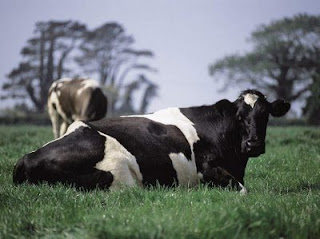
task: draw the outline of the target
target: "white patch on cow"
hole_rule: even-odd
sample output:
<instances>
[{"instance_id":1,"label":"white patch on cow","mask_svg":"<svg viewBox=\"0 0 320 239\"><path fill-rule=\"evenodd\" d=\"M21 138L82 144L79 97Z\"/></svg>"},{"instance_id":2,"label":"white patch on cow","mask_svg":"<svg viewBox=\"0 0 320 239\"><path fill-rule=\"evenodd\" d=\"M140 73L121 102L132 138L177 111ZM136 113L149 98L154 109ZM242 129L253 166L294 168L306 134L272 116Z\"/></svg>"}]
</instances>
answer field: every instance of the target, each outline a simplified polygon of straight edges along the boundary
<instances>
[{"instance_id":1,"label":"white patch on cow","mask_svg":"<svg viewBox=\"0 0 320 239\"><path fill-rule=\"evenodd\" d=\"M73 122L68 128L66 133L58 138L54 139L55 140L50 141L42 146L43 147L44 147L51 143L61 139L70 134L76 130L81 127L86 127L90 128L90 126L81 121L75 121L77 122Z\"/></svg>"},{"instance_id":2,"label":"white patch on cow","mask_svg":"<svg viewBox=\"0 0 320 239\"><path fill-rule=\"evenodd\" d=\"M182 133L183 133L189 144L191 149L192 154L191 155L192 161L195 161L195 158L193 148L194 143L198 141L199 137L194 126L193 122L190 121L186 116L182 114L179 108L169 108L167 109L161 110L151 114L142 115L138 115L124 116L122 117L143 117L164 124L169 125L173 125L179 128Z\"/></svg>"},{"instance_id":3,"label":"white patch on cow","mask_svg":"<svg viewBox=\"0 0 320 239\"><path fill-rule=\"evenodd\" d=\"M84 90L88 88L92 88L93 89L99 87L99 83L95 80L91 79L85 79L81 84L81 89L80 87L77 91L77 95L81 95Z\"/></svg>"},{"instance_id":4,"label":"white patch on cow","mask_svg":"<svg viewBox=\"0 0 320 239\"><path fill-rule=\"evenodd\" d=\"M249 93L243 96L244 98L244 102L248 105L249 105L253 108L255 104L259 97L260 96L255 95L257 94L251 94Z\"/></svg>"},{"instance_id":5,"label":"white patch on cow","mask_svg":"<svg viewBox=\"0 0 320 239\"><path fill-rule=\"evenodd\" d=\"M64 135L64 136L69 134L73 132L77 129L81 127L87 127L91 128L88 125L81 121L76 121L72 123L68 128L65 134Z\"/></svg>"},{"instance_id":6,"label":"white patch on cow","mask_svg":"<svg viewBox=\"0 0 320 239\"><path fill-rule=\"evenodd\" d=\"M64 121L68 121L68 117L67 116L64 112L60 103L58 94L56 94L58 93L53 91L50 95L49 97L48 104L49 105L55 104L56 110L63 119Z\"/></svg>"},{"instance_id":7,"label":"white patch on cow","mask_svg":"<svg viewBox=\"0 0 320 239\"><path fill-rule=\"evenodd\" d=\"M174 168L177 174L179 185L186 186L194 186L199 184L199 178L197 174L197 171L195 162L193 161L188 160L184 154L182 153L170 153L169 156L172 162Z\"/></svg>"},{"instance_id":8,"label":"white patch on cow","mask_svg":"<svg viewBox=\"0 0 320 239\"><path fill-rule=\"evenodd\" d=\"M245 189L244 185L242 185L239 181L238 183L241 188L240 193L240 195L246 195L248 193L246 187Z\"/></svg>"},{"instance_id":9,"label":"white patch on cow","mask_svg":"<svg viewBox=\"0 0 320 239\"><path fill-rule=\"evenodd\" d=\"M55 82L50 86L49 91L50 92L56 87L57 83L58 82Z\"/></svg>"},{"instance_id":10,"label":"white patch on cow","mask_svg":"<svg viewBox=\"0 0 320 239\"><path fill-rule=\"evenodd\" d=\"M110 187L110 190L120 188L124 186L133 186L137 185L142 186L143 177L140 171L139 165L138 165L135 157L123 146L114 138L98 131L100 135L106 137L105 148L104 152L105 154L103 160L97 163L95 167L100 170L112 173L113 177L113 181Z\"/></svg>"},{"instance_id":11,"label":"white patch on cow","mask_svg":"<svg viewBox=\"0 0 320 239\"><path fill-rule=\"evenodd\" d=\"M63 82L70 81L73 79L71 78L62 78L58 80L54 82L53 82L49 89L49 92L53 90L53 89L57 87L58 88L60 88L63 84Z\"/></svg>"}]
</instances>

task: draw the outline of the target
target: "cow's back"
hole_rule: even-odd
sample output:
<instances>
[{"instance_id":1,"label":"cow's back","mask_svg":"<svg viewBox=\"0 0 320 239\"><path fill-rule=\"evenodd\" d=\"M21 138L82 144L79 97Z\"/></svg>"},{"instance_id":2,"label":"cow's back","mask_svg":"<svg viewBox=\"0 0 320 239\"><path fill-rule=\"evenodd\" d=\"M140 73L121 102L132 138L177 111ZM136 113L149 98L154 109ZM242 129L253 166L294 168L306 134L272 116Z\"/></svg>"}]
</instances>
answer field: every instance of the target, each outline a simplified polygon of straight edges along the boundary
<instances>
[{"instance_id":1,"label":"cow's back","mask_svg":"<svg viewBox=\"0 0 320 239\"><path fill-rule=\"evenodd\" d=\"M49 94L49 101L55 104L57 109L61 116L71 122L75 120L95 120L103 118L106 114L107 110L107 99L99 86L97 82L91 79L74 79L64 78L55 82L50 89Z\"/></svg>"}]
</instances>

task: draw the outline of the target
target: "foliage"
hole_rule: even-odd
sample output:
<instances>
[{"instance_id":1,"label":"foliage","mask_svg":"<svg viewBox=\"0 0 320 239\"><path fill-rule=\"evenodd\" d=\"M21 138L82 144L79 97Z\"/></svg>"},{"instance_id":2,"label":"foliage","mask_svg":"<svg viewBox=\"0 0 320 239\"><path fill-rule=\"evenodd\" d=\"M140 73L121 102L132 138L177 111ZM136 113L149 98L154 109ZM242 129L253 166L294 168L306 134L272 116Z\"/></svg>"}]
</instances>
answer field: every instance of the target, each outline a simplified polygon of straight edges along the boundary
<instances>
[{"instance_id":1,"label":"foliage","mask_svg":"<svg viewBox=\"0 0 320 239\"><path fill-rule=\"evenodd\" d=\"M212 189L206 186L202 186L190 189L182 188L166 188L156 187L148 189L135 188L109 192L97 190L85 192L61 185L52 186L46 185L25 185L13 186L12 181L12 169L14 164L21 156L41 146L52 138L50 127L0 127L0 155L0 185L0 238L163 238L304 238L320 238L320 176L319 172L320 156L320 128L305 127L270 128L267 137L267 154L249 161L245 179L249 194L241 197L238 192L217 188Z\"/></svg>"},{"instance_id":2,"label":"foliage","mask_svg":"<svg viewBox=\"0 0 320 239\"><path fill-rule=\"evenodd\" d=\"M108 110L112 112L116 111L115 107L119 100L120 95L120 91L124 86L124 81L132 70L142 70L153 71L152 68L145 64L139 64L138 60L142 57L153 57L153 53L148 50L135 50L131 47L134 43L134 38L126 33L123 27L117 23L113 22L111 23L107 23L91 31L87 32L80 46L80 54L76 59L80 66L88 73L97 73L99 79L102 85L105 85L107 89L111 89L111 91L107 92L111 108ZM131 83L131 85L139 86L141 82L137 81ZM132 110L132 106L128 105L124 107ZM125 95L122 105L126 102ZM118 111L126 112L118 108Z\"/></svg>"},{"instance_id":3,"label":"foliage","mask_svg":"<svg viewBox=\"0 0 320 239\"><path fill-rule=\"evenodd\" d=\"M309 97L307 98L306 105L303 110L303 112L307 119L307 121L309 124L320 125L320 78L320 73L315 77L310 89L311 93Z\"/></svg>"},{"instance_id":4,"label":"foliage","mask_svg":"<svg viewBox=\"0 0 320 239\"><path fill-rule=\"evenodd\" d=\"M16 105L14 109L10 108L3 110L0 111L0 125L21 125L25 124L32 125L51 125L51 122L47 113L45 112L35 112L35 111L25 107L20 108L20 105Z\"/></svg>"},{"instance_id":5,"label":"foliage","mask_svg":"<svg viewBox=\"0 0 320 239\"><path fill-rule=\"evenodd\" d=\"M73 21L49 21L47 22L38 22L35 27L34 36L28 40L26 46L21 50L21 54L24 58L22 62L8 74L8 80L3 86L3 90L5 90L7 94L3 98L29 98L38 111L44 111L46 104L48 91L50 86L54 80L61 78L64 73L69 73L69 69L65 65L68 57L85 31L86 31L86 27L83 25Z\"/></svg>"},{"instance_id":6,"label":"foliage","mask_svg":"<svg viewBox=\"0 0 320 239\"><path fill-rule=\"evenodd\" d=\"M34 36L28 40L26 45L22 48L21 53L23 59L18 66L11 71L8 75L8 81L4 83L2 87L6 94L2 96L3 99L10 98L30 99L33 105L40 112L44 111L46 105L48 90L53 81L62 77L79 76L85 73L93 76L97 76L107 93L112 108L108 111L113 111L117 102L121 96L121 90L125 87L124 82L133 70L146 71L155 71L146 64L141 64L138 59L153 56L152 52L148 50L136 50L132 48L134 42L134 38L126 33L123 27L117 23L107 23L91 31L87 29L85 25L74 21L49 21L47 22L38 22L35 27ZM81 68L76 68L77 63ZM148 103L150 103L150 97Z\"/></svg>"},{"instance_id":7,"label":"foliage","mask_svg":"<svg viewBox=\"0 0 320 239\"><path fill-rule=\"evenodd\" d=\"M143 113L146 112L146 109L149 102L152 97L156 96L157 86L157 85L148 80L144 75L139 75L137 79L134 81L128 84L125 88L125 92L122 105L119 107L118 111L122 112L126 112L128 114L133 114L138 112L134 109L132 96L134 92L138 90L141 86L143 84L147 85L142 98L140 108L138 111L139 113Z\"/></svg>"},{"instance_id":8,"label":"foliage","mask_svg":"<svg viewBox=\"0 0 320 239\"><path fill-rule=\"evenodd\" d=\"M250 41L253 45L252 50L243 55L229 55L217 61L210 66L210 74L216 78L222 75L228 77L224 85L224 89L232 86L235 84L244 84L245 86L256 87L277 98L283 98L290 101L302 100L310 90L313 78L320 66L320 16L312 16L304 14L300 14L290 18L286 18L272 22L268 25L263 25L257 28L251 35Z\"/></svg>"}]
</instances>

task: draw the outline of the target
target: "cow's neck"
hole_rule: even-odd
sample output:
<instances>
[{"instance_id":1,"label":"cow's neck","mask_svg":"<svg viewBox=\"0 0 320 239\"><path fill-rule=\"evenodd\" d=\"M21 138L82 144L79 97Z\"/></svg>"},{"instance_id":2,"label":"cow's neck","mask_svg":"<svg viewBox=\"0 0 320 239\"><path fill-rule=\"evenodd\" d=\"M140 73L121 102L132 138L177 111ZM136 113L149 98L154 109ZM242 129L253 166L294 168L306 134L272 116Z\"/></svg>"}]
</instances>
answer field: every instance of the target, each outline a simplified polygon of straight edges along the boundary
<instances>
[{"instance_id":1,"label":"cow's neck","mask_svg":"<svg viewBox=\"0 0 320 239\"><path fill-rule=\"evenodd\" d=\"M234 105L228 101L221 101L214 105L188 108L181 109L181 112L194 123L194 126L200 139L194 145L194 150L197 169L201 173L208 164L213 168L216 167L222 167L228 171L242 183L248 158L241 154L241 141L240 132L239 132L235 115L236 111Z\"/></svg>"}]
</instances>

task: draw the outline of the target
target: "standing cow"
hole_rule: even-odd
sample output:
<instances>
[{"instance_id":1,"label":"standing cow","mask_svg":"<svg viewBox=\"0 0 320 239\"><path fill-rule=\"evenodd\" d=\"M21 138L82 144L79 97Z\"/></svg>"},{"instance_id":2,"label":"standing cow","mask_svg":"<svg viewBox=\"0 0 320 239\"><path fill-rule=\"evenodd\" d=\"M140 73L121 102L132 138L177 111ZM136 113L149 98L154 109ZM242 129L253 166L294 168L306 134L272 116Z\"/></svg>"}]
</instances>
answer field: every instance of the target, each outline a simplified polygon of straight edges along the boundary
<instances>
[{"instance_id":1,"label":"standing cow","mask_svg":"<svg viewBox=\"0 0 320 239\"><path fill-rule=\"evenodd\" d=\"M49 90L48 101L48 110L51 121L52 122L54 137L57 138L63 135L66 131L69 125L76 120L80 120L89 121L101 119L106 115L107 109L107 99L96 81L92 79L81 79L62 78L62 79L55 81L51 86Z\"/></svg>"},{"instance_id":2,"label":"standing cow","mask_svg":"<svg viewBox=\"0 0 320 239\"><path fill-rule=\"evenodd\" d=\"M271 103L267 101L264 95L255 90L248 90L243 92L235 102L222 100L213 105L187 108L171 108L158 111L152 114L112 118L91 122L75 122L69 128L66 135L21 158L14 168L13 181L18 184L23 182L36 183L44 181L51 183L60 182L72 184L78 187L89 189L97 187L111 189L126 186L140 185L142 186L159 184L168 186L177 185L193 186L202 182L214 186L226 186L230 184L245 192L244 183L245 168L249 157L256 157L265 152L265 139L268 120L270 114L276 117L283 116L290 109L290 104L282 100L277 100Z\"/></svg>"}]
</instances>

